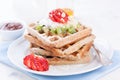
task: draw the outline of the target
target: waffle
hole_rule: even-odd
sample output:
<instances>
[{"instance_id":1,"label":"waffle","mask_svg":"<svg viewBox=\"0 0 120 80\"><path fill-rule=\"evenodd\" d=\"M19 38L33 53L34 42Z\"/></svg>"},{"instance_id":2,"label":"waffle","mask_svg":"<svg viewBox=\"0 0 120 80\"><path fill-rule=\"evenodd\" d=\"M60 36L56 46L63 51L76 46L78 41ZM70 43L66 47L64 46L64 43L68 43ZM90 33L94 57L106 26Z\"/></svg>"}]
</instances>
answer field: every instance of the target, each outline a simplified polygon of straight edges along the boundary
<instances>
[{"instance_id":1,"label":"waffle","mask_svg":"<svg viewBox=\"0 0 120 80\"><path fill-rule=\"evenodd\" d=\"M71 60L75 60L79 59L84 55L85 51L89 51L90 48L93 42L93 39L90 39L88 36L88 38L86 38L83 40L81 40L81 42L82 44L79 44L81 47L75 50L73 51L75 52L71 51L71 46L74 48L74 45L76 45L76 43L72 45L66 45L64 48L64 51L63 48L58 48L60 49L56 48L58 49L54 48L50 48L40 43L40 42L37 38L33 37L30 35L26 35L25 37L30 43L31 41L31 48L30 48L32 51L36 51L33 53L39 53L40 55L51 56L55 56L68 59ZM71 52L71 54L66 54L62 53L66 50L70 50L69 52ZM87 39L88 41L88 39L89 38L90 40L88 42L89 43L84 44L82 42L86 42ZM78 45L79 40L77 43ZM91 37L93 37L92 35Z\"/></svg>"},{"instance_id":2,"label":"waffle","mask_svg":"<svg viewBox=\"0 0 120 80\"><path fill-rule=\"evenodd\" d=\"M57 56L65 57L64 56L64 55L68 55L77 51L84 46L84 45L89 43L93 41L95 37L94 35L91 35L87 37L80 40L81 41L75 42L75 43L70 45L70 44L65 46L61 48L52 48L45 45L39 40L36 38L30 35L25 35L25 37L29 42L34 44L42 48L43 48L48 51L52 52L52 55ZM68 53L67 54L67 52L68 52Z\"/></svg>"},{"instance_id":3,"label":"waffle","mask_svg":"<svg viewBox=\"0 0 120 80\"><path fill-rule=\"evenodd\" d=\"M80 49L77 51L69 55L60 56L56 56L52 55L52 52L46 50L40 47L33 46L30 48L30 52L37 53L39 55L45 56L58 57L67 59L72 60L78 60L85 56L86 54L85 55L86 51L89 51L91 47L93 42L91 42L85 45ZM32 45L34 45L33 43Z\"/></svg>"},{"instance_id":4,"label":"waffle","mask_svg":"<svg viewBox=\"0 0 120 80\"><path fill-rule=\"evenodd\" d=\"M90 50L95 38L95 36L90 32L92 32L91 28L85 27L86 26L81 26L77 28L75 28L76 30L76 32L72 34L70 33L65 35L61 34L52 34L52 35L49 33L41 33L36 30L35 29L36 24L29 25L31 26L26 30L28 30L28 34L25 35L25 39L29 41L30 42L30 46L29 50L37 55L38 55L42 56L48 60L49 64L53 65L57 65L72 64L87 63L91 61L91 57Z\"/></svg>"},{"instance_id":5,"label":"waffle","mask_svg":"<svg viewBox=\"0 0 120 80\"><path fill-rule=\"evenodd\" d=\"M78 28L76 33L72 34L68 34L68 35L63 37L62 35L62 37L58 35L56 35L50 36L44 33L40 33L36 30L33 28L35 28L35 24L33 25L31 25L31 26L27 28L28 33L35 37L39 40L45 45L49 47L61 48L62 47L66 45L71 44L89 35L90 35L92 30L90 30L92 29L87 27L81 26L79 27L81 28Z\"/></svg>"},{"instance_id":6,"label":"waffle","mask_svg":"<svg viewBox=\"0 0 120 80\"><path fill-rule=\"evenodd\" d=\"M89 63L91 61L91 57L89 53L89 52L90 51L86 52L86 56L81 58L82 59L76 60L71 60L60 58L55 57L51 58L45 58L47 59L49 64L52 65L61 65L74 64L82 64Z\"/></svg>"},{"instance_id":7,"label":"waffle","mask_svg":"<svg viewBox=\"0 0 120 80\"><path fill-rule=\"evenodd\" d=\"M91 58L90 54L89 51L90 53L90 48L92 44L92 42L90 42L90 43L84 46L79 50L75 53L68 55L67 55L63 57L57 56L53 56L52 53L42 48L34 46L34 44L30 44L33 46L30 48L30 51L36 54L37 55L43 56L43 57L47 59L50 65L58 65L73 64L86 63L90 62Z\"/></svg>"}]
</instances>

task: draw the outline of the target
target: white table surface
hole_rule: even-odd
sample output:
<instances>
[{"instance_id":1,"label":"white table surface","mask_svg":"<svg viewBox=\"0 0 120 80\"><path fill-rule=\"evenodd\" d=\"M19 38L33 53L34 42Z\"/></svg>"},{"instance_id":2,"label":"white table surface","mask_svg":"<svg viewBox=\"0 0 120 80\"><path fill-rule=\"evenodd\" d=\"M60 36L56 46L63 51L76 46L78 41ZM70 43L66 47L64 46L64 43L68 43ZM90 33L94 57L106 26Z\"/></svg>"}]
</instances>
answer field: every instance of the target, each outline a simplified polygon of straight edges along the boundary
<instances>
[{"instance_id":1,"label":"white table surface","mask_svg":"<svg viewBox=\"0 0 120 80\"><path fill-rule=\"evenodd\" d=\"M92 27L93 28L93 32L95 33L97 37L107 40L111 45L114 49L120 50L120 18L120 1L118 0L86 0L75 0L75 7L74 8L76 12L76 15L79 15L82 23L86 24L87 25ZM31 80L35 80L20 72L6 66L0 63L0 80ZM0 0L0 20L7 18L12 18L17 16L14 15L16 15L13 10L13 1L11 0ZM120 68L119 68L107 74L100 78L99 80L120 80L120 75L119 77L120 72ZM20 15L23 16L23 14ZM21 17L22 19L24 18L22 17Z\"/></svg>"}]
</instances>

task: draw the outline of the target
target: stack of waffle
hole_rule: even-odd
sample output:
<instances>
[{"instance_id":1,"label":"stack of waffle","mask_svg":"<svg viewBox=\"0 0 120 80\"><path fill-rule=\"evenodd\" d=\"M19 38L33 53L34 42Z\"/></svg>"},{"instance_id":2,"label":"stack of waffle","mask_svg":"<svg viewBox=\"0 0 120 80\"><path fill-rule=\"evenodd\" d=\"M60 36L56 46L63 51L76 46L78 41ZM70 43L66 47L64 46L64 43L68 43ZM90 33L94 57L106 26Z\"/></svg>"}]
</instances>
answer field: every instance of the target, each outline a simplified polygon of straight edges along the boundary
<instances>
[{"instance_id":1,"label":"stack of waffle","mask_svg":"<svg viewBox=\"0 0 120 80\"><path fill-rule=\"evenodd\" d=\"M90 49L92 45L95 38L95 36L90 32L92 32L91 28L86 27L81 25L77 30L78 31L72 34L68 34L64 36L56 35L51 35L44 33L40 33L36 30L34 29L35 25L30 25L32 26L28 27L28 34L25 35L25 39L27 39L30 43L31 44L30 49L32 52L38 55L40 55L47 59L50 65L59 65L68 64L72 64L87 63L91 61Z\"/></svg>"}]
</instances>

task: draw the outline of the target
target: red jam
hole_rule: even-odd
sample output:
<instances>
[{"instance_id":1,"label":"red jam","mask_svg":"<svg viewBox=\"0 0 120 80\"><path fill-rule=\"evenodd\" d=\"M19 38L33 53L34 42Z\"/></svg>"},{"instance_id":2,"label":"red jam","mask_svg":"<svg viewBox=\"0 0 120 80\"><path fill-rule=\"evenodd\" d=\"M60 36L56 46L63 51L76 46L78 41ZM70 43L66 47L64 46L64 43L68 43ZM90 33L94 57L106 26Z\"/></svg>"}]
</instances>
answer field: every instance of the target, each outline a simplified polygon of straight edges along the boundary
<instances>
[{"instance_id":1,"label":"red jam","mask_svg":"<svg viewBox=\"0 0 120 80\"><path fill-rule=\"evenodd\" d=\"M21 29L23 26L22 24L13 22L11 23L5 23L2 27L1 29L4 30L11 30L9 31Z\"/></svg>"}]
</instances>

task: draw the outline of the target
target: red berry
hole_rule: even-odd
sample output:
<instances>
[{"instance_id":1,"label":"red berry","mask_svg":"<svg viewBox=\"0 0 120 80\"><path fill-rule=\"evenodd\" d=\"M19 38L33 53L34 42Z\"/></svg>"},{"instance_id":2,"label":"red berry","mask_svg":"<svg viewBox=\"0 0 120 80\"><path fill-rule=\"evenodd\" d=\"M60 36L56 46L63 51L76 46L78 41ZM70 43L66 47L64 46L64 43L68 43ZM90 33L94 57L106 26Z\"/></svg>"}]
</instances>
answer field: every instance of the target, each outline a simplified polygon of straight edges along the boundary
<instances>
[{"instance_id":1,"label":"red berry","mask_svg":"<svg viewBox=\"0 0 120 80\"><path fill-rule=\"evenodd\" d=\"M49 17L52 21L56 22L55 18L53 17L52 13L49 13Z\"/></svg>"},{"instance_id":2,"label":"red berry","mask_svg":"<svg viewBox=\"0 0 120 80\"><path fill-rule=\"evenodd\" d=\"M36 57L34 61L35 61L35 66L37 67L37 71L44 71L41 63L39 59L39 58Z\"/></svg>"},{"instance_id":3,"label":"red berry","mask_svg":"<svg viewBox=\"0 0 120 80\"><path fill-rule=\"evenodd\" d=\"M60 23L66 23L68 20L68 15L64 10L60 9L56 9L54 10L49 13L49 17L52 21Z\"/></svg>"},{"instance_id":4,"label":"red berry","mask_svg":"<svg viewBox=\"0 0 120 80\"><path fill-rule=\"evenodd\" d=\"M32 68L31 63L32 59L34 58L33 55L28 55L24 58L23 62L24 61L23 63L26 65L27 65L28 68Z\"/></svg>"},{"instance_id":5,"label":"red berry","mask_svg":"<svg viewBox=\"0 0 120 80\"><path fill-rule=\"evenodd\" d=\"M24 65L33 70L40 71L47 71L49 69L49 65L47 60L44 58L43 57L32 54L29 55L27 55L24 59L24 63L23 61Z\"/></svg>"},{"instance_id":6,"label":"red berry","mask_svg":"<svg viewBox=\"0 0 120 80\"><path fill-rule=\"evenodd\" d=\"M39 58L40 61L42 65L43 70L45 70L45 71L49 69L48 65L47 67L48 63L47 60L44 58Z\"/></svg>"}]
</instances>

